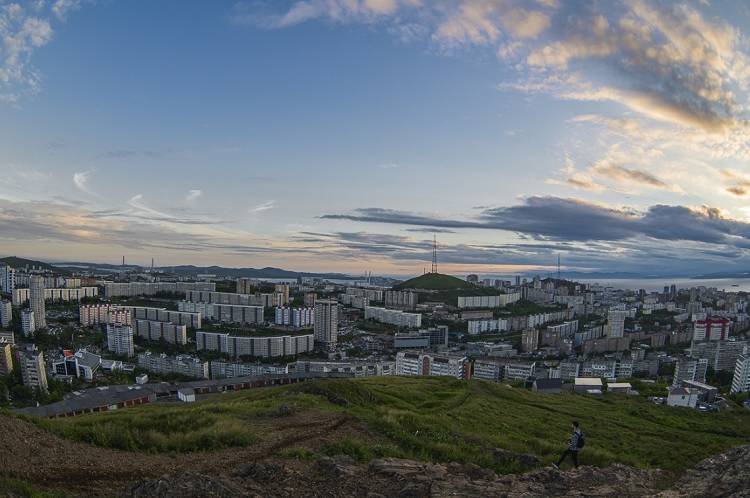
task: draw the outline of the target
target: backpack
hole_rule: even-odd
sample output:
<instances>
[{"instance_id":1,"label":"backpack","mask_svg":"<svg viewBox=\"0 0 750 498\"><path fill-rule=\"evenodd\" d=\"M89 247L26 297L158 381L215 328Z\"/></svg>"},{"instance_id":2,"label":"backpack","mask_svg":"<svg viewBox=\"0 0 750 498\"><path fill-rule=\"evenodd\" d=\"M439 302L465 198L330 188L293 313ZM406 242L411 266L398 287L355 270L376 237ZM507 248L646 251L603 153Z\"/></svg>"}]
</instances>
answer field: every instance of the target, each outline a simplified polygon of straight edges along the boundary
<instances>
[{"instance_id":1,"label":"backpack","mask_svg":"<svg viewBox=\"0 0 750 498\"><path fill-rule=\"evenodd\" d=\"M581 433L583 432L579 433L577 440L577 448L580 449L584 447L585 445L585 439L583 433Z\"/></svg>"}]
</instances>

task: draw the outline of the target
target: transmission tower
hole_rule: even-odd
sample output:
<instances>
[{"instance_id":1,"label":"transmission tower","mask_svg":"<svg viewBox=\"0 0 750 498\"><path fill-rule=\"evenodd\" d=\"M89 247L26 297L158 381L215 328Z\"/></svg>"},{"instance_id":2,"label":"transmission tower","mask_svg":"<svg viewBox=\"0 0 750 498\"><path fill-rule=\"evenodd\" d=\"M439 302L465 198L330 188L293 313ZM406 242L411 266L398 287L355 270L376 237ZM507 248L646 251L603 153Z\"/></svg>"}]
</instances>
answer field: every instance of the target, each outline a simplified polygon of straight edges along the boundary
<instances>
[{"instance_id":1,"label":"transmission tower","mask_svg":"<svg viewBox=\"0 0 750 498\"><path fill-rule=\"evenodd\" d=\"M431 273L438 273L437 260L437 248L436 235L433 235L433 245L432 260L432 264Z\"/></svg>"}]
</instances>

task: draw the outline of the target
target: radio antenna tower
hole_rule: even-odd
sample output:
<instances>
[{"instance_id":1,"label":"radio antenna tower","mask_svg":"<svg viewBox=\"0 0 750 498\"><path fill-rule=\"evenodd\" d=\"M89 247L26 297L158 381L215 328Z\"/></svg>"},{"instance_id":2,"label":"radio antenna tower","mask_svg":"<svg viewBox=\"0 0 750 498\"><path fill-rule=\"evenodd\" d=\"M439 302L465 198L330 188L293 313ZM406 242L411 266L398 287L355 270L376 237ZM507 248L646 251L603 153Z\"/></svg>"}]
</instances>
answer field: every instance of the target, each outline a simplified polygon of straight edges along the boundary
<instances>
[{"instance_id":1,"label":"radio antenna tower","mask_svg":"<svg viewBox=\"0 0 750 498\"><path fill-rule=\"evenodd\" d=\"M437 260L437 247L436 236L434 233L433 238L433 243L432 264L431 273L438 273Z\"/></svg>"}]
</instances>

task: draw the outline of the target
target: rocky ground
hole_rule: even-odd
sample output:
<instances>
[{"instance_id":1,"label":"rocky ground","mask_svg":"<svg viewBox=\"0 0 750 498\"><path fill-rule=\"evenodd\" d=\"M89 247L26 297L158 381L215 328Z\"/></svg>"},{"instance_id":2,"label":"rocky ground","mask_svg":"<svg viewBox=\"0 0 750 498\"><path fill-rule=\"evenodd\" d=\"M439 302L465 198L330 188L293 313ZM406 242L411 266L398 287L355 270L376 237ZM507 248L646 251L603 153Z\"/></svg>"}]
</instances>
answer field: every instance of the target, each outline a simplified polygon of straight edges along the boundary
<instances>
[{"instance_id":1,"label":"rocky ground","mask_svg":"<svg viewBox=\"0 0 750 498\"><path fill-rule=\"evenodd\" d=\"M372 498L393 497L563 497L616 497L658 496L664 498L720 496L729 497L750 497L750 445L737 448L704 460L676 480L657 470L643 470L615 464L606 468L584 467L562 471L549 467L537 468L523 474L498 476L494 472L472 465L427 463L397 459L378 459L366 464L359 464L347 456L323 457L309 462L278 458L279 449L308 445L312 447L344 437L372 437L352 420L341 416L321 415L319 419L307 413L304 418L285 418L284 427L273 427L274 436L251 448L178 456L138 454L97 448L61 439L16 418L0 417L0 475L23 479L43 488L60 489L79 496L118 496L123 498L284 497L290 496L339 498L357 496ZM499 450L498 457L520 459L534 466L533 456L512 455Z\"/></svg>"}]
</instances>

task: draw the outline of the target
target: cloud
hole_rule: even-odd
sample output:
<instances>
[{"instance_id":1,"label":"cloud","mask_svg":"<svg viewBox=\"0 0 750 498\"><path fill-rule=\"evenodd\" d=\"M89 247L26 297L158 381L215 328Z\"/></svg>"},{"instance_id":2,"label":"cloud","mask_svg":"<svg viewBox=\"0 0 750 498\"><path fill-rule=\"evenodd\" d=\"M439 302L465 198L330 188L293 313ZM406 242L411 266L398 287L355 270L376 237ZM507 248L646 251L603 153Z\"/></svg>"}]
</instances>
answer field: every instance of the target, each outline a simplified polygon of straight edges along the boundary
<instances>
[{"instance_id":1,"label":"cloud","mask_svg":"<svg viewBox=\"0 0 750 498\"><path fill-rule=\"evenodd\" d=\"M750 247L750 223L729 218L716 208L706 207L693 208L684 206L654 205L644 211L612 208L576 199L538 196L527 198L523 204L506 207L485 208L475 217L463 220L452 220L405 212L378 208L362 208L351 214L328 214L321 218L424 227L433 227L453 229L473 229L498 230L515 233L541 240L589 242L594 241L623 241L641 237L658 240L683 241L712 244L724 244L744 249Z\"/></svg>"},{"instance_id":2,"label":"cloud","mask_svg":"<svg viewBox=\"0 0 750 498\"><path fill-rule=\"evenodd\" d=\"M275 208L276 207L276 203L273 199L269 201L265 202L254 207L250 209L251 214L252 213L259 213L267 211Z\"/></svg>"},{"instance_id":3,"label":"cloud","mask_svg":"<svg viewBox=\"0 0 750 498\"><path fill-rule=\"evenodd\" d=\"M136 219L149 222L163 223L179 225L215 225L223 222L222 220L204 217L191 217L174 215L164 211L155 209L145 204L143 194L136 194L126 202L131 209L127 211L111 210L95 211L90 215L105 218L115 217L131 219Z\"/></svg>"},{"instance_id":4,"label":"cloud","mask_svg":"<svg viewBox=\"0 0 750 498\"><path fill-rule=\"evenodd\" d=\"M395 169L400 168L400 165L395 163L386 163L382 164L379 164L377 167L380 169Z\"/></svg>"},{"instance_id":5,"label":"cloud","mask_svg":"<svg viewBox=\"0 0 750 498\"><path fill-rule=\"evenodd\" d=\"M90 189L89 185L89 181L93 172L90 169L89 171L79 172L75 172L73 176L73 181L75 186L81 191L90 195L97 195Z\"/></svg>"},{"instance_id":6,"label":"cloud","mask_svg":"<svg viewBox=\"0 0 750 498\"><path fill-rule=\"evenodd\" d=\"M185 202L188 204L192 204L193 203L203 195L203 191L199 189L193 189L188 191L188 193L185 198Z\"/></svg>"},{"instance_id":7,"label":"cloud","mask_svg":"<svg viewBox=\"0 0 750 498\"><path fill-rule=\"evenodd\" d=\"M51 9L54 14L61 20L65 20L70 12L80 9L82 5L82 0L56 0L53 4Z\"/></svg>"}]
</instances>

